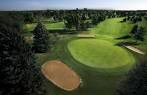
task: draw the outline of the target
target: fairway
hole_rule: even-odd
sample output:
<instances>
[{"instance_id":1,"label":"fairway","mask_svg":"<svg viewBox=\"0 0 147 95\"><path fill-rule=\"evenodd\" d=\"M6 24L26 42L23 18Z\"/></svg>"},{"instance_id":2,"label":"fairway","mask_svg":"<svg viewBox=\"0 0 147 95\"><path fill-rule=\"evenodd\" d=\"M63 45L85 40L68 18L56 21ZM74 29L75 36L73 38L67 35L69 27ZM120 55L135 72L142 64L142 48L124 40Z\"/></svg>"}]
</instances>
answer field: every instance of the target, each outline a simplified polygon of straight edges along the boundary
<instances>
[{"instance_id":1,"label":"fairway","mask_svg":"<svg viewBox=\"0 0 147 95\"><path fill-rule=\"evenodd\" d=\"M70 42L69 41L68 48L71 54L74 58L75 59L81 63L91 67L98 68L115 68L123 66L130 64L133 64L135 60L134 59L132 55L130 54L124 49L120 47L114 45L110 42L104 40L92 39L77 39L79 40L75 40Z\"/></svg>"},{"instance_id":2,"label":"fairway","mask_svg":"<svg viewBox=\"0 0 147 95\"><path fill-rule=\"evenodd\" d=\"M47 22L42 22L44 26L45 26L47 30L53 30L56 29L54 30L59 29L64 29L64 23L62 22L53 23ZM23 30L26 31L33 31L35 28L37 24L38 23L32 23L30 24L26 24L23 26Z\"/></svg>"},{"instance_id":3,"label":"fairway","mask_svg":"<svg viewBox=\"0 0 147 95\"><path fill-rule=\"evenodd\" d=\"M113 19L108 19L102 22L95 27L97 28L93 28L92 27L91 32L95 34L96 33L97 34L106 35L114 37L118 37L123 36L129 33L131 30L133 26L133 24L127 23L121 23L120 21L124 20L122 19L124 18L111 18Z\"/></svg>"}]
</instances>

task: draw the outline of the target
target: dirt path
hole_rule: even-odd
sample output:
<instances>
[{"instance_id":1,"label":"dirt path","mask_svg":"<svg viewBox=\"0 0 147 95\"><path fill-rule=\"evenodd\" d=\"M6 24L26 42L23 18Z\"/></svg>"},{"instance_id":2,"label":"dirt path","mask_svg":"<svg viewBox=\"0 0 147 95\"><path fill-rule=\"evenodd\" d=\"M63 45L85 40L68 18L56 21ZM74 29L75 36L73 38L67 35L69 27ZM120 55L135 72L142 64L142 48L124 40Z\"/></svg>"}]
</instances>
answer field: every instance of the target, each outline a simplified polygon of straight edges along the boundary
<instances>
[{"instance_id":1,"label":"dirt path","mask_svg":"<svg viewBox=\"0 0 147 95\"><path fill-rule=\"evenodd\" d=\"M70 68L66 65L60 61L56 60L52 61L50 61L46 63L43 65L42 66L42 72L44 76L54 84L60 88L67 91L71 91L79 87L79 86L81 82L81 80L79 76Z\"/></svg>"},{"instance_id":2,"label":"dirt path","mask_svg":"<svg viewBox=\"0 0 147 95\"><path fill-rule=\"evenodd\" d=\"M135 52L140 54L145 55L145 52L142 51L132 46L125 46L126 48Z\"/></svg>"}]
</instances>

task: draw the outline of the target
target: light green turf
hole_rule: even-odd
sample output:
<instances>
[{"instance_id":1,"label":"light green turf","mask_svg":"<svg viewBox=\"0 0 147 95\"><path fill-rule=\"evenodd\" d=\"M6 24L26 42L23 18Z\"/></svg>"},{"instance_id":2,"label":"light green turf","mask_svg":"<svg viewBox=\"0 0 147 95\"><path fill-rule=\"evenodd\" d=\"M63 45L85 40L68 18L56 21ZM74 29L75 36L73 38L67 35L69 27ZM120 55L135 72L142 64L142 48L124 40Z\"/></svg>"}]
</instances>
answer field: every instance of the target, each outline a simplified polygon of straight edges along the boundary
<instances>
[{"instance_id":1,"label":"light green turf","mask_svg":"<svg viewBox=\"0 0 147 95\"><path fill-rule=\"evenodd\" d=\"M101 35L108 35L114 37L118 37L123 36L129 33L131 30L133 26L133 24L127 23L125 22L121 23L120 20L121 22L123 18L114 18L112 19L108 19L104 21L99 24L94 28L90 29L91 33L92 33L96 34L94 33Z\"/></svg>"},{"instance_id":2,"label":"light green turf","mask_svg":"<svg viewBox=\"0 0 147 95\"><path fill-rule=\"evenodd\" d=\"M92 39L80 39L72 41L68 44L68 48L70 52L75 59L81 63L82 63L89 66L97 68L114 68L123 66L134 63L135 61L132 55L130 54L124 49L115 45L114 45L110 42L104 40Z\"/></svg>"},{"instance_id":3,"label":"light green turf","mask_svg":"<svg viewBox=\"0 0 147 95\"><path fill-rule=\"evenodd\" d=\"M26 31L33 31L37 24L36 23L32 23L30 24L26 24L23 26L23 30Z\"/></svg>"},{"instance_id":4,"label":"light green turf","mask_svg":"<svg viewBox=\"0 0 147 95\"><path fill-rule=\"evenodd\" d=\"M64 29L64 22L51 23L49 22L42 22L44 26L45 26L47 30L52 29L50 30L55 29L55 30L58 29ZM23 27L23 30L26 31L33 31L37 24L38 23L33 23L29 24L25 24Z\"/></svg>"},{"instance_id":5,"label":"light green turf","mask_svg":"<svg viewBox=\"0 0 147 95\"><path fill-rule=\"evenodd\" d=\"M48 29L53 29L51 30L56 29L54 30L59 29L64 29L64 23L63 22L59 22L57 23L44 23L44 24L46 28L46 29L50 30Z\"/></svg>"}]
</instances>

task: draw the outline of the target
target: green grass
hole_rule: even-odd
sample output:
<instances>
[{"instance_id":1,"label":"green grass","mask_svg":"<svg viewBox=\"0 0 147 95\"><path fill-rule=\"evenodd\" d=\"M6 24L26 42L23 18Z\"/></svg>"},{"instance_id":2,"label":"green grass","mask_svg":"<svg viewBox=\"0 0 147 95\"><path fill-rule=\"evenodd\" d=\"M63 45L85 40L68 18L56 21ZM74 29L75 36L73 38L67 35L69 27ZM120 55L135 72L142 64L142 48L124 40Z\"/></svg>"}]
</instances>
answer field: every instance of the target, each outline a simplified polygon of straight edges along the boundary
<instances>
[{"instance_id":1,"label":"green grass","mask_svg":"<svg viewBox=\"0 0 147 95\"><path fill-rule=\"evenodd\" d=\"M23 26L23 30L28 32L29 30L29 32L32 31L33 31L37 24L36 23L32 23L30 24L26 24Z\"/></svg>"},{"instance_id":2,"label":"green grass","mask_svg":"<svg viewBox=\"0 0 147 95\"><path fill-rule=\"evenodd\" d=\"M49 22L45 21L47 22L42 22L46 29L49 30L60 30L64 29L65 25L64 27L64 22L58 22L52 23L54 22ZM33 23L29 24L25 24L23 27L23 34L22 32L23 36L30 36L28 37L32 36L31 30L32 32L35 28L37 24L38 23Z\"/></svg>"},{"instance_id":3,"label":"green grass","mask_svg":"<svg viewBox=\"0 0 147 95\"><path fill-rule=\"evenodd\" d=\"M64 27L65 27L63 22L59 22L57 23L44 23L44 24L48 31L49 30L53 30L56 29L54 30L60 29L64 29Z\"/></svg>"},{"instance_id":4,"label":"green grass","mask_svg":"<svg viewBox=\"0 0 147 95\"><path fill-rule=\"evenodd\" d=\"M59 29L64 29L64 23L62 22L53 23L47 22L43 22L43 23L48 31L50 28L51 30L56 29L54 30ZM29 24L25 24L23 27L23 30L28 32L33 31L37 24L38 23L33 23Z\"/></svg>"},{"instance_id":5,"label":"green grass","mask_svg":"<svg viewBox=\"0 0 147 95\"><path fill-rule=\"evenodd\" d=\"M75 40L75 38L71 38L68 36L64 36L61 40L57 42L55 46L52 49L50 53L49 51L49 55L46 55L45 53L44 62L42 56L44 55L37 54L39 65L44 64L45 60L47 60L46 58L48 57L48 60L52 60L58 59L62 61L69 66L78 74L79 74L82 79L83 83L82 84L78 89L71 92L67 92L63 90L60 89L47 80L46 81L46 88L47 88L49 92L47 95L49 94L54 95L116 95L116 90L118 81L122 78L130 66L124 66L120 68L111 69L107 72L104 70L99 69L95 68L92 68L88 66L81 64L72 57L68 50L67 46L70 41ZM40 57L41 55L41 59Z\"/></svg>"},{"instance_id":6,"label":"green grass","mask_svg":"<svg viewBox=\"0 0 147 95\"><path fill-rule=\"evenodd\" d=\"M107 68L107 70L99 68L94 68L83 64L79 64L82 63L76 60L78 59L75 60L69 51L68 47L67 46L71 43L78 40L72 35L64 35L52 48L49 52L41 54L36 54L37 61L40 67L45 62L49 60L60 60L72 68L75 72L81 76L83 83L79 88L71 92L67 92L63 90L60 89L47 80L45 81L46 87L47 88L49 93L46 94L55 95L117 95L116 92L116 88L117 90L118 83L124 76L132 67L132 64L128 64L115 68ZM114 18L112 19L108 19L102 22L95 27L88 30L90 31L87 31L93 34L96 34L96 39L95 43L93 43L86 41L87 44L87 42L91 45L86 45L85 49L86 50L82 50L83 49L80 45L85 46L79 43L79 47L77 47L77 42L75 47L71 47L77 49L81 48L81 50L82 51L88 52L86 48L90 47L90 49L92 45L95 46L92 50L92 52L96 53L97 52L101 54L103 56L108 55L106 54L102 54L102 52L109 52L114 56L108 59L110 60L115 59L117 53L117 56L118 54L115 49L113 52L113 48L118 49L118 48L112 45L117 44L115 43L119 42L123 40L117 40L114 38L126 35L130 32L131 29L134 24L125 23L121 23L119 22L123 19L121 18ZM144 56L131 52L133 51L127 51L127 49L122 49L124 50L120 49L120 47L118 51L120 52L125 51L122 53L125 53L123 57L130 56L126 58L128 59L130 57L130 61L135 61ZM138 46L137 47L147 51L147 47L146 43L147 41L146 39L143 43ZM147 26L147 21L143 21L139 23L147 29L146 24ZM112 51L108 51L110 50L105 48L110 46ZM122 58L118 61L125 61ZM105 46L105 44L109 44L109 46ZM94 56L91 54L87 55L90 56ZM87 56L85 60L83 60L83 61L87 60ZM102 47L100 48L95 48L97 47ZM96 52L93 51L94 50L96 50ZM133 53L133 57L132 59L132 55ZM135 56L135 60L133 59ZM127 38L126 41L128 40Z\"/></svg>"},{"instance_id":7,"label":"green grass","mask_svg":"<svg viewBox=\"0 0 147 95\"><path fill-rule=\"evenodd\" d=\"M119 47L115 45L110 42L104 40L94 39L78 39L80 40L75 40L71 42L68 44L68 48L74 58L81 63L82 63L89 66L97 68L104 68L102 69L111 68L115 68L120 67L125 65L134 63L135 61L132 55L127 52L124 48Z\"/></svg>"},{"instance_id":8,"label":"green grass","mask_svg":"<svg viewBox=\"0 0 147 95\"><path fill-rule=\"evenodd\" d=\"M124 22L124 23L119 22L124 18L114 18L112 19L108 19L104 21L99 24L94 28L90 29L91 32L95 34L95 33L99 35L106 35L114 37L118 37L123 36L129 33L131 30L133 26L133 24L127 23Z\"/></svg>"}]
</instances>

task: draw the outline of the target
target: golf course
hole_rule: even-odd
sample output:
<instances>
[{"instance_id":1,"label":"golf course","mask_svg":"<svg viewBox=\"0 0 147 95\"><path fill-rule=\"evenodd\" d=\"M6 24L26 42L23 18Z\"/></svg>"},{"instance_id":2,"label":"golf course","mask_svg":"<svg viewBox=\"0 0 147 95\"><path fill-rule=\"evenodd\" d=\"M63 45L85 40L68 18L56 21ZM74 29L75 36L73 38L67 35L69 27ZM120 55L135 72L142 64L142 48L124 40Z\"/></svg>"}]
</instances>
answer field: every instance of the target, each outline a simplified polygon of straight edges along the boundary
<instances>
[{"instance_id":1,"label":"golf course","mask_svg":"<svg viewBox=\"0 0 147 95\"><path fill-rule=\"evenodd\" d=\"M136 63L139 60L138 56L143 56L134 52L123 47L115 45L119 42L123 41L125 40L117 40L116 38L121 36L128 35L131 30L133 26L134 25L127 22L123 23L119 22L124 18L111 18L113 19L108 19L104 21L92 28L89 28L86 32L87 35L95 35L95 37L93 38L76 37L79 35L61 35L60 39L49 52L50 53L36 54L36 57L40 66L46 62L46 61L53 60L60 60L66 64L71 68L81 77L82 81L82 83L79 88L70 92L69 91L65 91L59 88L47 80L46 81L46 88L49 88L49 93L52 95L96 95L97 92L100 95L116 95L116 89L120 79L124 78L124 76ZM139 48L143 50L143 51L147 51L147 50L142 47L144 46L136 46ZM132 39L127 39L127 41L131 40ZM144 24L147 23L143 21ZM61 27L63 26L59 26L57 27Z\"/></svg>"},{"instance_id":2,"label":"golf course","mask_svg":"<svg viewBox=\"0 0 147 95\"><path fill-rule=\"evenodd\" d=\"M147 95L147 5L147 0L1 0L0 3L0 73L1 78L0 81L0 95Z\"/></svg>"},{"instance_id":3,"label":"golf course","mask_svg":"<svg viewBox=\"0 0 147 95\"><path fill-rule=\"evenodd\" d=\"M129 70L131 70L139 60L141 60L143 56L145 57L146 55L143 55L137 53L122 46L117 45L117 43L124 41L132 41L134 40L130 38L126 39L116 39L123 36L128 35L134 26L135 25L129 22L124 22L122 23L123 18L110 18L112 19L107 19L105 20L93 27L88 29L87 31L82 31L77 34L63 34L59 36L59 40L55 43L51 50L46 53L37 53L35 54L38 64L40 67L45 63L49 61L56 60L60 60L80 76L82 82L78 88L74 90L70 91L67 91L59 87L54 83L47 79L45 81L46 88L48 89L48 93L51 95L116 95L116 89L120 80L123 79ZM45 27L51 29L55 28L59 29L64 27L61 21L60 23L56 23L52 24L49 26L45 24ZM134 47L140 49L145 52L147 51L146 46L145 44L141 44ZM25 29L28 29L28 31L33 30L34 25L30 24L25 26ZM146 29L147 29L144 25L147 24L147 21L142 20L144 21L138 23L141 25ZM141 43L147 42L147 41L145 39L145 41ZM145 37L147 37L146 34ZM78 36L81 35L80 37ZM87 36L90 35L89 37Z\"/></svg>"}]
</instances>

